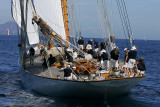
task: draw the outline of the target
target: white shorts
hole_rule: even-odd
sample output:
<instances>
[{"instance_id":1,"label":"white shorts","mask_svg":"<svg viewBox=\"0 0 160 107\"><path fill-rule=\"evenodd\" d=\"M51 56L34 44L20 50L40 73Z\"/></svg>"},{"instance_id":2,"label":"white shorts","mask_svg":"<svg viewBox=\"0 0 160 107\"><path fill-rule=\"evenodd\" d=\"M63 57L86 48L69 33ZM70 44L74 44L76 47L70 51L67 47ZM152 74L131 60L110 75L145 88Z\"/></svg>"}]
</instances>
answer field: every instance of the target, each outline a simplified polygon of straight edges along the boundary
<instances>
[{"instance_id":1,"label":"white shorts","mask_svg":"<svg viewBox=\"0 0 160 107\"><path fill-rule=\"evenodd\" d=\"M98 52L99 48L95 48L95 50L93 51Z\"/></svg>"},{"instance_id":2,"label":"white shorts","mask_svg":"<svg viewBox=\"0 0 160 107\"><path fill-rule=\"evenodd\" d=\"M74 59L78 57L78 55L76 51L75 53L74 51L73 56Z\"/></svg>"},{"instance_id":3,"label":"white shorts","mask_svg":"<svg viewBox=\"0 0 160 107\"><path fill-rule=\"evenodd\" d=\"M129 59L128 63L128 67L131 68L133 68L136 63L136 60L134 59Z\"/></svg>"},{"instance_id":4,"label":"white shorts","mask_svg":"<svg viewBox=\"0 0 160 107\"><path fill-rule=\"evenodd\" d=\"M64 77L65 80L72 80L72 75L68 77Z\"/></svg>"},{"instance_id":5,"label":"white shorts","mask_svg":"<svg viewBox=\"0 0 160 107\"><path fill-rule=\"evenodd\" d=\"M87 44L86 49L89 49L87 50L92 49L92 46L89 44Z\"/></svg>"},{"instance_id":6,"label":"white shorts","mask_svg":"<svg viewBox=\"0 0 160 107\"><path fill-rule=\"evenodd\" d=\"M79 45L79 48L83 50L83 45Z\"/></svg>"},{"instance_id":7,"label":"white shorts","mask_svg":"<svg viewBox=\"0 0 160 107\"><path fill-rule=\"evenodd\" d=\"M114 67L118 68L118 60L115 60L111 59L111 67Z\"/></svg>"},{"instance_id":8,"label":"white shorts","mask_svg":"<svg viewBox=\"0 0 160 107\"><path fill-rule=\"evenodd\" d=\"M91 60L92 59L92 55L90 54L85 54L85 59L87 60Z\"/></svg>"},{"instance_id":9,"label":"white shorts","mask_svg":"<svg viewBox=\"0 0 160 107\"><path fill-rule=\"evenodd\" d=\"M129 68L128 65L128 63L126 62L123 67L124 68Z\"/></svg>"},{"instance_id":10,"label":"white shorts","mask_svg":"<svg viewBox=\"0 0 160 107\"><path fill-rule=\"evenodd\" d=\"M138 70L136 71L139 73L142 71Z\"/></svg>"},{"instance_id":11,"label":"white shorts","mask_svg":"<svg viewBox=\"0 0 160 107\"><path fill-rule=\"evenodd\" d=\"M103 63L104 68L105 67L109 67L109 60L104 60Z\"/></svg>"},{"instance_id":12,"label":"white shorts","mask_svg":"<svg viewBox=\"0 0 160 107\"><path fill-rule=\"evenodd\" d=\"M145 71L143 71L139 72L143 75L145 74Z\"/></svg>"}]
</instances>

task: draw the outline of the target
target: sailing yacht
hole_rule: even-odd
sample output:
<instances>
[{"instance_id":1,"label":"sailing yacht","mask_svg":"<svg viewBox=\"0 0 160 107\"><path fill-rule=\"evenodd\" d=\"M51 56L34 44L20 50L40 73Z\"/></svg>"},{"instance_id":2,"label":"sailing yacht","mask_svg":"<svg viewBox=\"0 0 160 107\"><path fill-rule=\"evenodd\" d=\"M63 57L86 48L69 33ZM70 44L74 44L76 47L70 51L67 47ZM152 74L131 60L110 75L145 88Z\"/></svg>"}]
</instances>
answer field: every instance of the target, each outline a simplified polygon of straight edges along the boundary
<instances>
[{"instance_id":1,"label":"sailing yacht","mask_svg":"<svg viewBox=\"0 0 160 107\"><path fill-rule=\"evenodd\" d=\"M72 65L74 65L78 71L80 75L79 74L79 79L65 80L64 77L64 71L65 65L69 63L65 59L66 49L72 49L82 56L88 55L84 51L80 49L76 46L71 43L70 44L69 28L68 19L67 0L12 0L12 15L14 19L17 24L21 29L20 41L18 46L20 50L20 60L19 62L20 66L21 82L25 87L42 94L50 96L100 96L118 96L126 93L133 87L143 79L145 78L145 76L127 77L123 77L123 75L114 76L112 77L113 74L108 71L103 70L101 71L98 69L102 67L100 62L96 60L92 59L88 60L84 59L85 58L73 59ZM47 67L43 67L44 60L47 60L48 60L50 53L58 60L54 65L50 67L47 61ZM33 58L34 62L33 64L30 63L31 59L30 58L29 51L30 47L34 47L35 53ZM60 59L64 60L62 65ZM41 33L44 36L40 36L40 31Z\"/></svg>"},{"instance_id":2,"label":"sailing yacht","mask_svg":"<svg viewBox=\"0 0 160 107\"><path fill-rule=\"evenodd\" d=\"M7 27L7 32L6 32L8 36L10 35L9 30Z\"/></svg>"}]
</instances>

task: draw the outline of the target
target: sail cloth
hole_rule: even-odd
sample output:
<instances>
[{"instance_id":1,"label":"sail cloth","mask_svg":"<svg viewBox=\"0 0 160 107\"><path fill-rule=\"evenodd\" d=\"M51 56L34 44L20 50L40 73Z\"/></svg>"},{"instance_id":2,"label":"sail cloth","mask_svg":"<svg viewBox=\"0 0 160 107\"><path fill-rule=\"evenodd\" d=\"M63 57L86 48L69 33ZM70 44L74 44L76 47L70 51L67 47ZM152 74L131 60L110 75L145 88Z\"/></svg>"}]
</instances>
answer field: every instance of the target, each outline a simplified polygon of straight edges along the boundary
<instances>
[{"instance_id":1,"label":"sail cloth","mask_svg":"<svg viewBox=\"0 0 160 107\"><path fill-rule=\"evenodd\" d=\"M26 28L28 39L30 45L37 44L39 43L39 39L38 26L36 24L32 24L33 12L34 11L33 6L31 0L24 0L24 17ZM15 21L18 25L20 28L21 26L21 13L20 0L12 0L12 15Z\"/></svg>"},{"instance_id":2,"label":"sail cloth","mask_svg":"<svg viewBox=\"0 0 160 107\"><path fill-rule=\"evenodd\" d=\"M21 27L21 11L20 4L20 0L12 0L12 7L11 5L13 19L14 19L18 26Z\"/></svg>"},{"instance_id":3,"label":"sail cloth","mask_svg":"<svg viewBox=\"0 0 160 107\"><path fill-rule=\"evenodd\" d=\"M32 21L34 9L32 4L31 0L28 0L28 3L27 4L25 7L29 8L27 10L27 17L24 18L27 18L27 24L26 27L27 25L27 30L28 40L30 45L39 43L39 38L38 27L36 23L32 24ZM27 0L24 0L26 1L27 1Z\"/></svg>"},{"instance_id":4,"label":"sail cloth","mask_svg":"<svg viewBox=\"0 0 160 107\"><path fill-rule=\"evenodd\" d=\"M66 39L66 35L65 30L63 16L62 9L62 5L61 0L33 0L33 1L37 15L39 15L52 29L64 39Z\"/></svg>"}]
</instances>

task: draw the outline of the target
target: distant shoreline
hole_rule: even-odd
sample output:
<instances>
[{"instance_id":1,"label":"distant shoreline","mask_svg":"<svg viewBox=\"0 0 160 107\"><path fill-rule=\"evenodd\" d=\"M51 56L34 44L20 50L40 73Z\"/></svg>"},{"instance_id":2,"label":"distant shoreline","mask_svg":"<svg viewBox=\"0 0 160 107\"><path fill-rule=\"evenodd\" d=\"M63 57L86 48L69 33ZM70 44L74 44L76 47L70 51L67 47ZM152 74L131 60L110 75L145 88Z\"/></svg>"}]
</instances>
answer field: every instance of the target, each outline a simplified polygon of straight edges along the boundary
<instances>
[{"instance_id":1,"label":"distant shoreline","mask_svg":"<svg viewBox=\"0 0 160 107\"><path fill-rule=\"evenodd\" d=\"M137 40L140 41L138 40L145 41L160 41L160 40L148 39L149 40L139 39L135 39L136 42ZM92 37L93 38L89 37L83 37L86 39L101 39L101 38ZM1 36L5 36L9 37L14 36L19 36L17 35L8 35L10 36L6 35L0 35ZM123 38L118 38L115 40L126 40ZM102 38L103 39L104 39L106 38ZM71 38L72 38L72 37L71 36Z\"/></svg>"}]
</instances>

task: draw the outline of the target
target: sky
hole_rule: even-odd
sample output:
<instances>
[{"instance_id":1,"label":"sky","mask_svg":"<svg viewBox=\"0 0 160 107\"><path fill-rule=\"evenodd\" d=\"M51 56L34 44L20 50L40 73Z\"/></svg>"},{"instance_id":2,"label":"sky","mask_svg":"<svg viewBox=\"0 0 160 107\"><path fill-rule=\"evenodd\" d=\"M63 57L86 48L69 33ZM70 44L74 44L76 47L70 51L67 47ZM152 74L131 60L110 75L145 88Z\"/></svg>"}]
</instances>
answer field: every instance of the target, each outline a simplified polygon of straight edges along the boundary
<instances>
[{"instance_id":1,"label":"sky","mask_svg":"<svg viewBox=\"0 0 160 107\"><path fill-rule=\"evenodd\" d=\"M132 30L133 31L133 35L135 39L142 39L146 38L148 40L160 40L160 0L125 0L130 21ZM79 0L80 10L80 15L79 13L80 20L80 24L82 35L85 37L100 37L101 33L100 31L100 27L98 17L96 1L98 0ZM124 35L121 22L120 21L120 17L118 11L116 10L117 8L115 1L117 0L111 0L114 2L113 3L113 9L112 16L113 14L112 22L113 30L112 30L114 34L117 38L124 38ZM11 0L0 0L0 24L2 24L8 21L13 20L11 14ZM112 1L110 0L104 0L107 1Z\"/></svg>"}]
</instances>

